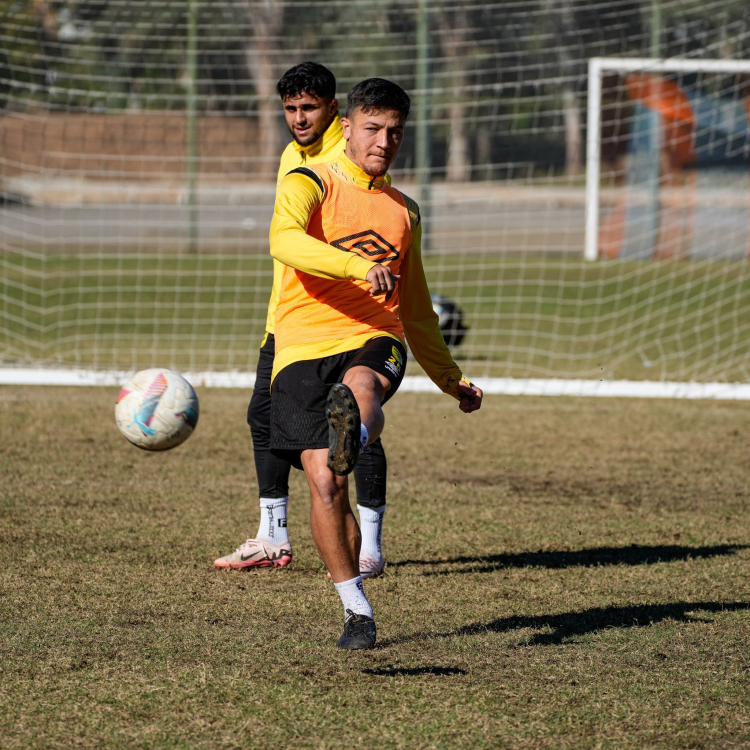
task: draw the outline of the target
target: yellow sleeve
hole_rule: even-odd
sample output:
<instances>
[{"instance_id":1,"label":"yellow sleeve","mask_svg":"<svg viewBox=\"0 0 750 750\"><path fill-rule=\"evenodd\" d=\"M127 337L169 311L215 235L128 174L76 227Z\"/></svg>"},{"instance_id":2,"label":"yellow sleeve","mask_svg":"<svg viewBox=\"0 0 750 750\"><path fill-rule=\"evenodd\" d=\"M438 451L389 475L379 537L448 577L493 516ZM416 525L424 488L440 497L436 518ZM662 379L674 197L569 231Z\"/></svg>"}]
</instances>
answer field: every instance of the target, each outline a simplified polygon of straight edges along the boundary
<instances>
[{"instance_id":1,"label":"yellow sleeve","mask_svg":"<svg viewBox=\"0 0 750 750\"><path fill-rule=\"evenodd\" d=\"M277 187L281 183L286 175L295 168L300 166L304 163L298 151L295 150L293 146L293 142L290 142L283 151L280 158L279 169L277 175Z\"/></svg>"},{"instance_id":2,"label":"yellow sleeve","mask_svg":"<svg viewBox=\"0 0 750 750\"><path fill-rule=\"evenodd\" d=\"M277 261L273 261L273 277L272 288L268 306L265 331L268 333L274 333L275 329L275 314L283 273L284 266ZM277 187L282 182L284 177L293 169L300 166L301 162L300 154L294 148L293 143L289 143L284 150L280 159L279 169L277 175Z\"/></svg>"},{"instance_id":3,"label":"yellow sleeve","mask_svg":"<svg viewBox=\"0 0 750 750\"><path fill-rule=\"evenodd\" d=\"M308 235L306 231L310 217L319 206L324 197L323 189L311 178L297 172L287 175L277 189L276 202L269 235L271 256L283 264L312 275L329 279L351 279L366 280L367 274L375 264L354 253L344 252Z\"/></svg>"},{"instance_id":4,"label":"yellow sleeve","mask_svg":"<svg viewBox=\"0 0 750 750\"><path fill-rule=\"evenodd\" d=\"M464 379L461 371L452 358L440 330L438 316L434 311L422 264L421 253L421 242L422 228L420 222L413 231L412 243L401 266L401 278L399 284L400 315L408 344L417 361L436 385L444 392L458 399L457 387L460 380Z\"/></svg>"}]
</instances>

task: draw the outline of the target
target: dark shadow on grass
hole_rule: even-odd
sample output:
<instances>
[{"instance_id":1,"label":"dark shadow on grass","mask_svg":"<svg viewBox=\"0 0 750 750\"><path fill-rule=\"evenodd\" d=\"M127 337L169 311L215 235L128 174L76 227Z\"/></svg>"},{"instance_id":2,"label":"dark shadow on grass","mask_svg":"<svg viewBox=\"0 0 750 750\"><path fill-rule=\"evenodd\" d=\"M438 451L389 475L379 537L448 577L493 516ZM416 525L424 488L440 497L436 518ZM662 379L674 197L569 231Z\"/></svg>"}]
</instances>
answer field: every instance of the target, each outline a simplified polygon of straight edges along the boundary
<instances>
[{"instance_id":1,"label":"dark shadow on grass","mask_svg":"<svg viewBox=\"0 0 750 750\"><path fill-rule=\"evenodd\" d=\"M525 641L526 645L558 645L575 638L609 629L622 628L644 627L666 620L689 623L708 622L692 613L705 612L713 613L750 610L750 602L679 602L670 604L614 606L553 615L504 617L485 623L473 623L451 631L415 634L382 641L379 645L383 647L414 641L492 633L503 633L526 629L551 632L536 633Z\"/></svg>"},{"instance_id":2,"label":"dark shadow on grass","mask_svg":"<svg viewBox=\"0 0 750 750\"><path fill-rule=\"evenodd\" d=\"M435 666L431 667L406 668L392 667L380 667L362 670L362 674L386 676L418 676L422 675L445 676L462 675L467 674L465 670L459 668Z\"/></svg>"},{"instance_id":3,"label":"dark shadow on grass","mask_svg":"<svg viewBox=\"0 0 750 750\"><path fill-rule=\"evenodd\" d=\"M617 565L628 565L632 566L731 555L748 548L748 545L725 545L707 546L667 545L632 545L625 547L604 547L590 548L574 551L545 551L464 556L442 560L420 560L412 559L388 563L388 568L396 568L410 565L423 566L464 565L463 569L434 570L426 571L423 575L445 575L459 573L482 573L508 568L538 567L552 569L575 567L591 567Z\"/></svg>"}]
</instances>

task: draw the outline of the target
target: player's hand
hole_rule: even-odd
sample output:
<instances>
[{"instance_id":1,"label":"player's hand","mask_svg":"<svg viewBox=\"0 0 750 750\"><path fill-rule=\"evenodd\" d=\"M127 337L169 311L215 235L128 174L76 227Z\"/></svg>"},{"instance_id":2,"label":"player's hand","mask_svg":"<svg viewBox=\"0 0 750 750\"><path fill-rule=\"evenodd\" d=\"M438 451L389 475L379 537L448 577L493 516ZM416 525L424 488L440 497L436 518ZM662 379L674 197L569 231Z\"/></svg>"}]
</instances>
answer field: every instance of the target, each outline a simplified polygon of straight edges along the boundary
<instances>
[{"instance_id":1,"label":"player's hand","mask_svg":"<svg viewBox=\"0 0 750 750\"><path fill-rule=\"evenodd\" d=\"M457 388L460 399L459 408L465 413L471 413L480 409L483 398L483 391L475 385L471 385L462 379L458 384Z\"/></svg>"},{"instance_id":2,"label":"player's hand","mask_svg":"<svg viewBox=\"0 0 750 750\"><path fill-rule=\"evenodd\" d=\"M389 301L396 287L396 283L400 276L392 273L388 267L380 265L375 265L368 273L365 280L371 283L370 296L376 296L385 293L385 302Z\"/></svg>"}]
</instances>

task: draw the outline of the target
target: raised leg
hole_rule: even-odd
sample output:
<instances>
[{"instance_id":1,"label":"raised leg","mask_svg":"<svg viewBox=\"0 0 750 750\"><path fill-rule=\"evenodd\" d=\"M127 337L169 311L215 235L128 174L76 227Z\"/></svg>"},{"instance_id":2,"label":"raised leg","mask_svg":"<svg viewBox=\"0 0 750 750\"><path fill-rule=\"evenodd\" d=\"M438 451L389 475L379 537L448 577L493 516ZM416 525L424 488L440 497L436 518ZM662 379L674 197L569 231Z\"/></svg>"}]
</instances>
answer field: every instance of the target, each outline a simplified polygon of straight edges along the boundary
<instances>
[{"instance_id":1,"label":"raised leg","mask_svg":"<svg viewBox=\"0 0 750 750\"><path fill-rule=\"evenodd\" d=\"M354 366L346 372L343 382L352 390L359 408L361 421L366 426L368 433L368 445L378 439L383 429L385 421L381 404L390 386L390 381L383 375L365 366Z\"/></svg>"}]
</instances>

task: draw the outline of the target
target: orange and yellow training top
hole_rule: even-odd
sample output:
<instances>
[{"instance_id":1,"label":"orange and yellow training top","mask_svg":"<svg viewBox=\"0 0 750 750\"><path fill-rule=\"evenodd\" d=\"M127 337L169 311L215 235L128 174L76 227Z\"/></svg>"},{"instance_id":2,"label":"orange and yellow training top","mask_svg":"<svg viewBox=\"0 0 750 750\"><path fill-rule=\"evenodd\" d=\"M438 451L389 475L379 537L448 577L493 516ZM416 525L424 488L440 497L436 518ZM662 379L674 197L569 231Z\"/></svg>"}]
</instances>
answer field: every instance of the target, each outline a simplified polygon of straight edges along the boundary
<instances>
[{"instance_id":1,"label":"orange and yellow training top","mask_svg":"<svg viewBox=\"0 0 750 750\"><path fill-rule=\"evenodd\" d=\"M346 141L343 136L340 114L337 114L322 135L316 142L308 146L303 146L292 140L286 147L281 156L277 179L277 188L288 173L297 167L313 165L331 161L344 152ZM274 259L273 281L271 295L269 300L265 331L273 335L276 308L283 270L283 265ZM386 181L390 184L390 176L386 174Z\"/></svg>"},{"instance_id":2,"label":"orange and yellow training top","mask_svg":"<svg viewBox=\"0 0 750 750\"><path fill-rule=\"evenodd\" d=\"M270 233L271 255L284 266L275 317L276 352L272 377L292 362L321 358L357 349L378 335L406 340L417 361L440 389L458 399L457 386L463 375L447 349L432 304L421 260L421 225L417 203L390 186L382 176L372 178L343 154L332 162L292 170L279 185ZM386 303L384 295L370 297L366 275L378 263L389 266L393 274L400 275L394 295Z\"/></svg>"},{"instance_id":3,"label":"orange and yellow training top","mask_svg":"<svg viewBox=\"0 0 750 750\"><path fill-rule=\"evenodd\" d=\"M343 136L340 116L337 114L334 119L318 140L309 146L302 146L294 140L288 144L281 156L277 180L277 188L287 174L295 168L330 161L340 155L344 150L346 142ZM283 265L274 260L273 285L269 302L266 325L266 333L274 333L274 325L276 306L283 270Z\"/></svg>"}]
</instances>

